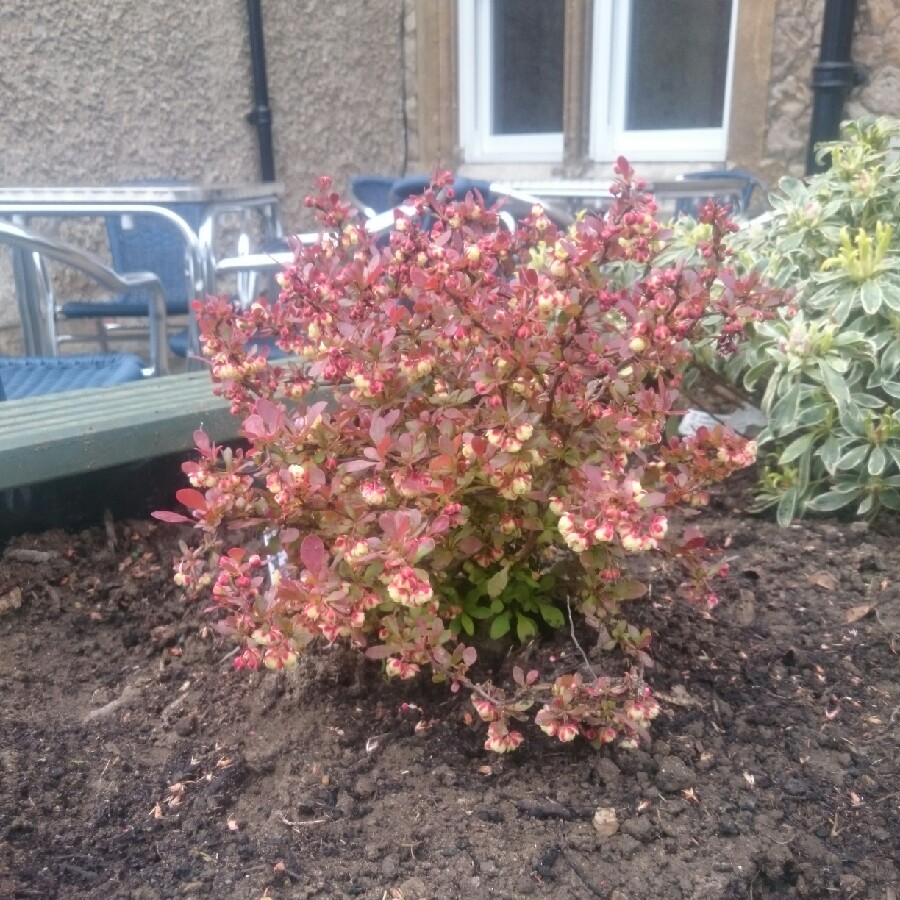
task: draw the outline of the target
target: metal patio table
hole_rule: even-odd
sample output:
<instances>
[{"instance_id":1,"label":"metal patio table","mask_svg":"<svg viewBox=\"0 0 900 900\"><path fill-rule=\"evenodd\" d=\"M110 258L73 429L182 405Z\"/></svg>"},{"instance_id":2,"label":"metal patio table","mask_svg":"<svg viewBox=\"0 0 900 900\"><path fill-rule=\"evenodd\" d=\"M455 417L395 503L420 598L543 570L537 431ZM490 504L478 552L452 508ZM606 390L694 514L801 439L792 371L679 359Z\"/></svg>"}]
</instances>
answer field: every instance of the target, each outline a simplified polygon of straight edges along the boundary
<instances>
[{"instance_id":1,"label":"metal patio table","mask_svg":"<svg viewBox=\"0 0 900 900\"><path fill-rule=\"evenodd\" d=\"M9 218L25 226L32 218L83 217L103 217L111 215L143 215L156 216L173 224L183 235L187 249L187 274L191 296L202 301L207 293L216 293L216 266L214 246L216 217L224 213L258 211L263 218L266 239L278 238L282 235L278 201L285 191L280 183L248 183L229 185L202 185L198 184L121 186L61 187L0 187L0 217ZM14 270L21 308L23 295L32 297L34 270L19 253L14 253ZM176 204L197 204L203 207L202 224L196 233L178 213ZM44 346L41 337L25 328L26 354L55 355L57 348ZM192 315L189 319L189 347L199 353L199 334L196 320Z\"/></svg>"},{"instance_id":2,"label":"metal patio table","mask_svg":"<svg viewBox=\"0 0 900 900\"><path fill-rule=\"evenodd\" d=\"M544 180L513 180L492 182L490 188L493 192L506 194L521 201L541 200L572 215L584 207L601 207L613 199L607 179L548 179ZM746 182L739 178L698 178L684 177L672 179L644 179L646 191L654 194L658 199L674 201L699 197L740 195Z\"/></svg>"}]
</instances>

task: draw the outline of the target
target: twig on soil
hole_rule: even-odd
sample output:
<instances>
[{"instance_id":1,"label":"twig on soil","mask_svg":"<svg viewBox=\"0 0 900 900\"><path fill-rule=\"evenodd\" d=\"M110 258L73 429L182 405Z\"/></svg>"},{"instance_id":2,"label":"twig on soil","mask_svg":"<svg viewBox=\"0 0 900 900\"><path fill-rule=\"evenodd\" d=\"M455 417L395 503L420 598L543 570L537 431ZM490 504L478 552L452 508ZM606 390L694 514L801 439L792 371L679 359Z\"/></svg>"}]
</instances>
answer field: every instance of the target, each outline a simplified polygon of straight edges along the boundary
<instances>
[{"instance_id":1,"label":"twig on soil","mask_svg":"<svg viewBox=\"0 0 900 900\"><path fill-rule=\"evenodd\" d=\"M779 841L772 838L773 842L780 846L786 846L791 843L796 835L795 831L788 839L787 841ZM792 831L794 831L791 827L784 825L783 828L787 828Z\"/></svg>"},{"instance_id":2,"label":"twig on soil","mask_svg":"<svg viewBox=\"0 0 900 900\"><path fill-rule=\"evenodd\" d=\"M63 861L60 865L61 870L66 873L75 875L84 881L93 881L97 876L97 872L91 871L82 867L69 862Z\"/></svg>"},{"instance_id":3,"label":"twig on soil","mask_svg":"<svg viewBox=\"0 0 900 900\"><path fill-rule=\"evenodd\" d=\"M220 659L218 664L221 665L227 662L238 654L240 647L238 646L233 649L226 654Z\"/></svg>"},{"instance_id":4,"label":"twig on soil","mask_svg":"<svg viewBox=\"0 0 900 900\"><path fill-rule=\"evenodd\" d=\"M41 564L46 563L60 554L50 551L44 551L25 548L8 548L3 555L5 559L14 561Z\"/></svg>"},{"instance_id":5,"label":"twig on soil","mask_svg":"<svg viewBox=\"0 0 900 900\"><path fill-rule=\"evenodd\" d=\"M299 830L299 826L322 824L331 821L327 818L299 821L291 821L286 818L281 811L275 811L275 813L282 822L295 830Z\"/></svg>"},{"instance_id":6,"label":"twig on soil","mask_svg":"<svg viewBox=\"0 0 900 900\"><path fill-rule=\"evenodd\" d=\"M117 538L115 530L115 526L111 510L105 509L103 518L107 539L108 546L110 550L115 551L117 548Z\"/></svg>"},{"instance_id":7,"label":"twig on soil","mask_svg":"<svg viewBox=\"0 0 900 900\"><path fill-rule=\"evenodd\" d=\"M559 848L564 858L578 877L589 891L589 892L598 897L606 897L607 893L597 886L586 872L581 864L575 859L571 853L564 845Z\"/></svg>"},{"instance_id":8,"label":"twig on soil","mask_svg":"<svg viewBox=\"0 0 900 900\"><path fill-rule=\"evenodd\" d=\"M587 655L577 639L575 632L574 619L572 612L570 597L566 596L566 601L569 618L570 630L571 638L575 646L580 653L586 667L595 681L599 680L591 665Z\"/></svg>"},{"instance_id":9,"label":"twig on soil","mask_svg":"<svg viewBox=\"0 0 900 900\"><path fill-rule=\"evenodd\" d=\"M138 697L141 693L141 688L135 685L126 685L120 696L116 698L99 708L91 711L84 717L84 722L90 722L96 720L105 718L115 712L121 707L129 703Z\"/></svg>"},{"instance_id":10,"label":"twig on soil","mask_svg":"<svg viewBox=\"0 0 900 900\"><path fill-rule=\"evenodd\" d=\"M835 811L834 816L832 822L832 826L830 834L830 837L833 838L840 834L843 829L838 827L838 811Z\"/></svg>"}]
</instances>

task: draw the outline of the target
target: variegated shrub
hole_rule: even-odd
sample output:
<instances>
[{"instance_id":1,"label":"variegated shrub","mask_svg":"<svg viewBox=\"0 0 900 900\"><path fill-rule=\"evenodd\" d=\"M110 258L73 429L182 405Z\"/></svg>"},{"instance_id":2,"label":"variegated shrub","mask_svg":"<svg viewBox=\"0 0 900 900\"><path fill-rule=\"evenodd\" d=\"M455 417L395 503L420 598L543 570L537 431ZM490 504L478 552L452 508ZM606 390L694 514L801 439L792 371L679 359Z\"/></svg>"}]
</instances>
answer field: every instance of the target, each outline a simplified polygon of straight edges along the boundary
<instances>
[{"instance_id":1,"label":"variegated shrub","mask_svg":"<svg viewBox=\"0 0 900 900\"><path fill-rule=\"evenodd\" d=\"M735 236L730 242L746 265L764 274L773 285L794 293L778 318L756 325L753 336L725 366L726 373L759 396L769 424L759 437L761 455L767 453L760 506L776 505L779 523L786 524L808 511L830 512L845 508L860 516L871 516L881 508L900 509L900 153L900 120L870 118L845 124L843 141L823 145L818 152L830 155L829 169L804 181L786 177L771 198L773 211Z\"/></svg>"}]
</instances>

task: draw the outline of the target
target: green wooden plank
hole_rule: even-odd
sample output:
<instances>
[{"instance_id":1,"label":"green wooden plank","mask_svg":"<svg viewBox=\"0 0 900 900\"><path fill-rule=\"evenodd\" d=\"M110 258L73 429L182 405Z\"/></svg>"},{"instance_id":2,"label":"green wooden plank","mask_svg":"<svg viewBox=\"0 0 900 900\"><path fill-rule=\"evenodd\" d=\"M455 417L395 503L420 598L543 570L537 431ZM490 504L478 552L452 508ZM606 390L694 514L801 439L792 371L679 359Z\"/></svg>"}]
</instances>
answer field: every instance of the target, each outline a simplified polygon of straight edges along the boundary
<instances>
[{"instance_id":1,"label":"green wooden plank","mask_svg":"<svg viewBox=\"0 0 900 900\"><path fill-rule=\"evenodd\" d=\"M214 395L208 372L171 376L98 390L87 390L0 403L0 489L6 489L190 449L193 445L193 432L201 426L216 443L238 437L240 420L230 414L228 401Z\"/></svg>"},{"instance_id":2,"label":"green wooden plank","mask_svg":"<svg viewBox=\"0 0 900 900\"><path fill-rule=\"evenodd\" d=\"M118 387L53 396L66 398L46 404L35 399L5 403L0 408L0 446L14 447L17 443L23 446L42 441L46 435L57 437L69 436L76 437L86 431L108 429L110 421L139 428L145 421L190 414L216 413L229 408L226 401L213 395L209 384L182 385L170 383L161 390L158 384L146 392L124 391ZM5 406L16 407L7 411Z\"/></svg>"},{"instance_id":3,"label":"green wooden plank","mask_svg":"<svg viewBox=\"0 0 900 900\"><path fill-rule=\"evenodd\" d=\"M194 431L201 427L215 443L237 439L242 420L230 414L230 402L213 393L213 385L207 371L162 377L108 388L77 391L0 403L0 490L18 487L192 449ZM329 399L330 392L324 389L309 396L308 403Z\"/></svg>"},{"instance_id":4,"label":"green wooden plank","mask_svg":"<svg viewBox=\"0 0 900 900\"><path fill-rule=\"evenodd\" d=\"M0 416L7 416L6 410L19 406L38 405L48 408L55 406L65 407L75 398L88 398L95 399L113 390L124 396L131 394L145 396L155 393L167 393L179 389L189 390L210 384L210 378L208 373L201 371L133 381L111 387L83 389L67 392L50 394L41 396L7 400L0 409Z\"/></svg>"}]
</instances>

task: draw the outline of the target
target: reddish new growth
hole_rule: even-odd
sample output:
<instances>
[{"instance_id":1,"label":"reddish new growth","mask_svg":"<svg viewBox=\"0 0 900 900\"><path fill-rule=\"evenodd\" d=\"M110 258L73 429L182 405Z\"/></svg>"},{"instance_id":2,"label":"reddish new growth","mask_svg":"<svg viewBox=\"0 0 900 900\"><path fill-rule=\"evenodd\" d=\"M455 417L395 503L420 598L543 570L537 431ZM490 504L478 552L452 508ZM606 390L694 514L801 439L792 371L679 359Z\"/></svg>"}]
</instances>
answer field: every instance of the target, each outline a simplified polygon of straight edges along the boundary
<instances>
[{"instance_id":1,"label":"reddish new growth","mask_svg":"<svg viewBox=\"0 0 900 900\"><path fill-rule=\"evenodd\" d=\"M178 493L205 539L179 563L176 579L189 589L211 588L219 629L242 644L237 666L285 668L315 639L350 641L400 679L423 670L472 691L476 711L490 724L486 747L502 752L518 747L523 735L511 725L536 706L539 728L565 742L580 735L599 746L617 739L632 745L659 709L642 678L650 638L618 619L621 604L643 592L626 574L629 556L650 551L681 559L688 573L690 596L712 606L710 580L718 571L696 529L682 529L669 514L677 505L704 505L708 487L754 460L755 445L719 427L685 439L664 436L693 340L712 340L727 348L772 302L757 283L733 275L720 241L732 226L715 206L702 213L713 235L695 268L655 266L671 237L655 220L656 204L620 159L612 206L602 214L587 214L563 234L538 207L511 233L475 193L456 200L448 174L438 177L408 217L398 212L391 237L378 245L323 178L314 205L328 231L316 245L297 247L295 264L279 275L280 296L238 313L224 297L197 308L213 375L243 420L248 452L223 451L198 434L199 461L184 466L193 486ZM621 648L630 667L613 676L597 676L590 667L543 684L536 672L520 673L506 689L471 677L477 651L457 638L458 588L473 564L490 580L496 597L514 570L559 574L554 602L594 623L607 646ZM299 361L269 362L260 339L270 338Z\"/></svg>"}]
</instances>

